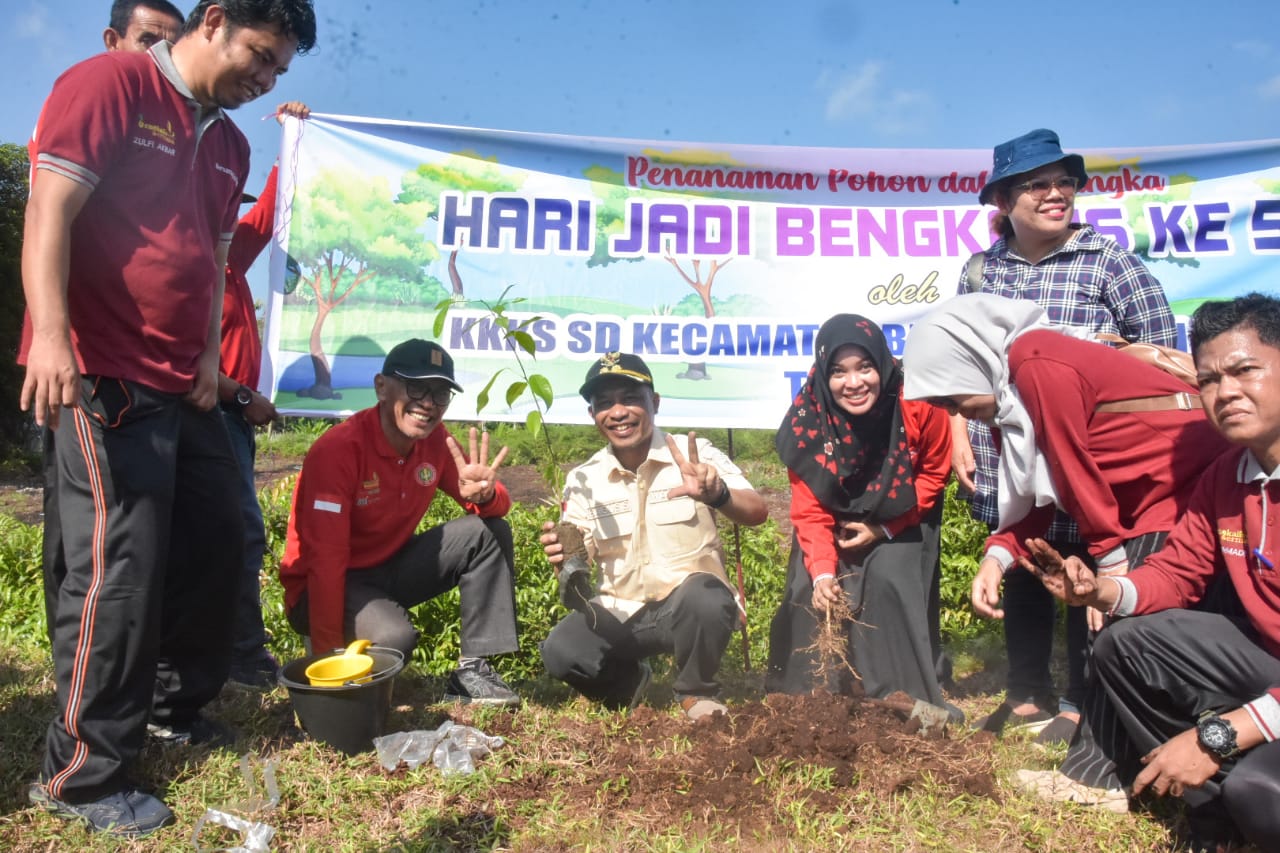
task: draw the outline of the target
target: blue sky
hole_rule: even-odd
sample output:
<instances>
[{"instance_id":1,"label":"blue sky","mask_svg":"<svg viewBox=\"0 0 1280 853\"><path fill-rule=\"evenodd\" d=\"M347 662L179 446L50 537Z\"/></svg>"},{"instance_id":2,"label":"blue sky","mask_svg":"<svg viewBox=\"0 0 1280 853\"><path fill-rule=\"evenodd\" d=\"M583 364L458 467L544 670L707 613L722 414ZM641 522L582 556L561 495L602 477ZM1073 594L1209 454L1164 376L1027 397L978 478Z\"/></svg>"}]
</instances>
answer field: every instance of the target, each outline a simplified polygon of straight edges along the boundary
<instances>
[{"instance_id":1,"label":"blue sky","mask_svg":"<svg viewBox=\"0 0 1280 853\"><path fill-rule=\"evenodd\" d=\"M299 57L273 93L239 110L235 118L251 139L254 162L250 190L261 185L279 144L275 123L261 120L279 101L300 98L321 112L494 128L683 141L862 147L983 148L1037 126L1056 128L1067 147L1193 143L1276 137L1280 102L1280 16L1273 0L1042 3L1023 0L903 0L870 2L726 0L576 0L318 0L319 45L312 55ZM5 108L0 114L0 141L25 142L47 92L62 69L100 49L110 0L10 0L3 15Z\"/></svg>"},{"instance_id":2,"label":"blue sky","mask_svg":"<svg viewBox=\"0 0 1280 853\"><path fill-rule=\"evenodd\" d=\"M1066 147L1139 146L1264 139L1280 136L1280 41L1275 0L1237 0L1213 5L1191 0L1049 3L1020 0L902 0L867 2L740 0L576 0L318 0L319 44L312 54L299 57L274 91L234 115L251 142L253 163L247 189L257 193L279 149L279 128L267 117L282 100L302 99L318 112L504 129L676 141L853 147L990 149L995 143L1042 125L1058 130ZM6 108L0 112L0 141L25 143L44 98L61 70L100 49L110 0L9 0L1 34ZM260 260L249 274L256 294L265 287L265 263Z\"/></svg>"}]
</instances>

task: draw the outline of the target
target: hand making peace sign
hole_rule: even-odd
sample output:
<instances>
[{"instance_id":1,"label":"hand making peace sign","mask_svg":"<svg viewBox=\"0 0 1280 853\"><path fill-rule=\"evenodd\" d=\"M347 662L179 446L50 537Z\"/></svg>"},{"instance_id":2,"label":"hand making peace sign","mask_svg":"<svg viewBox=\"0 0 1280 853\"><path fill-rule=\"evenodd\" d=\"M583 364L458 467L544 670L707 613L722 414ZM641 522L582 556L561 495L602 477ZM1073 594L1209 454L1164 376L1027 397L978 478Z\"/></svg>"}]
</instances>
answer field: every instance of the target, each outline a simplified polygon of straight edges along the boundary
<instances>
[{"instance_id":1,"label":"hand making peace sign","mask_svg":"<svg viewBox=\"0 0 1280 853\"><path fill-rule=\"evenodd\" d=\"M497 481L497 470L507 456L508 448L504 445L494 458L491 464L487 461L489 453L489 433L483 432L477 453L477 428L471 427L469 431L469 456L465 457L458 442L450 435L446 437L446 445L457 467L459 495L465 500L477 504L482 504L492 499Z\"/></svg>"},{"instance_id":2,"label":"hand making peace sign","mask_svg":"<svg viewBox=\"0 0 1280 853\"><path fill-rule=\"evenodd\" d=\"M689 496L695 500L710 505L722 505L728 493L728 486L721 480L718 470L712 465L700 462L696 442L697 432L689 432L688 437L688 458L682 455L673 436L666 434L666 444L682 476L682 485L668 491L668 497Z\"/></svg>"}]
</instances>

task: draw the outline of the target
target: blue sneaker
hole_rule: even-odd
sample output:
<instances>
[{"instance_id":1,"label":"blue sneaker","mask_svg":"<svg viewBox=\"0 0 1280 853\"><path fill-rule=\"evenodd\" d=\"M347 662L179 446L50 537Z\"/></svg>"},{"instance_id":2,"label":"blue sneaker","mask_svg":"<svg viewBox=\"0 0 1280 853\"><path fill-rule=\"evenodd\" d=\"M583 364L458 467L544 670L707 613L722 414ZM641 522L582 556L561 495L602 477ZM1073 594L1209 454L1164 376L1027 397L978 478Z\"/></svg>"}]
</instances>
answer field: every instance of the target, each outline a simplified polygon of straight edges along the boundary
<instances>
[{"instance_id":1,"label":"blue sneaker","mask_svg":"<svg viewBox=\"0 0 1280 853\"><path fill-rule=\"evenodd\" d=\"M34 783L29 786L28 797L33 804L61 817L81 821L95 831L123 837L142 837L174 822L174 815L162 801L148 794L133 789L115 793L89 803L71 804L53 797L42 783Z\"/></svg>"}]
</instances>

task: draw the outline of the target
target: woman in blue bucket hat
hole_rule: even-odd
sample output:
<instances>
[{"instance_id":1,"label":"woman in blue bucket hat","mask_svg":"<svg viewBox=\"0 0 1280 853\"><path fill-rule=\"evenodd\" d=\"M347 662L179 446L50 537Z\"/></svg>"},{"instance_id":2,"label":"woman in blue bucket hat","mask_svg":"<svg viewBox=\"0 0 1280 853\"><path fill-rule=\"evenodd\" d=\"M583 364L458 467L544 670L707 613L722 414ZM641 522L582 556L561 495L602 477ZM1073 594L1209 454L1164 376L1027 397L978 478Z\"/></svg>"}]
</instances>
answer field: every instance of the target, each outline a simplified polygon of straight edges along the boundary
<instances>
[{"instance_id":1,"label":"woman in blue bucket hat","mask_svg":"<svg viewBox=\"0 0 1280 853\"><path fill-rule=\"evenodd\" d=\"M1063 152L1057 133L1042 127L995 146L990 181L980 190L978 202L995 206L990 228L997 239L990 248L971 257L960 274L959 293L978 292L1034 301L1044 308L1050 322L1175 347L1177 328L1164 291L1138 257L1086 224L1074 221L1076 195L1086 188L1088 177L1083 156ZM1055 701L1050 669L1057 609L1054 600L1031 573L1016 570L1003 577L1004 625L1009 668L1004 704L977 725L995 733L1007 725L1039 733L1038 743L1069 741L1075 730L1084 693L1090 622L1080 608L1067 609L1068 684L1060 701ZM973 516L994 528L998 520L997 471L998 457L987 426L953 417L953 466L963 491L969 494ZM1061 551L1089 559L1074 522L1060 511L1046 537ZM1000 567L983 562L973 584L973 600L978 603L1001 584ZM1101 623L1099 616L1091 618L1096 629Z\"/></svg>"}]
</instances>

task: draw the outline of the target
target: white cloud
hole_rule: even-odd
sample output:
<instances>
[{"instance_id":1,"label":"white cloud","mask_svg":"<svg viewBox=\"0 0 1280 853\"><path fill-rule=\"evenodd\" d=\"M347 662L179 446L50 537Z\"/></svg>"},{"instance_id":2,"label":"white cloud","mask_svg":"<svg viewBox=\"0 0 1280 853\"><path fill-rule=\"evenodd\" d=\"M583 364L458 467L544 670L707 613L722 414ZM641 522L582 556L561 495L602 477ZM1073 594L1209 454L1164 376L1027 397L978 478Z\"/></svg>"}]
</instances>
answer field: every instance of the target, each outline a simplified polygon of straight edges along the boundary
<instances>
[{"instance_id":1,"label":"white cloud","mask_svg":"<svg viewBox=\"0 0 1280 853\"><path fill-rule=\"evenodd\" d=\"M19 38L37 40L46 36L50 29L48 11L43 5L32 5L25 11L18 14L14 23L14 30Z\"/></svg>"},{"instance_id":2,"label":"white cloud","mask_svg":"<svg viewBox=\"0 0 1280 853\"><path fill-rule=\"evenodd\" d=\"M1271 47L1268 43L1258 40L1249 39L1236 42L1231 45L1232 49L1237 52L1242 53L1254 58L1260 59L1268 57L1271 53Z\"/></svg>"},{"instance_id":3,"label":"white cloud","mask_svg":"<svg viewBox=\"0 0 1280 853\"><path fill-rule=\"evenodd\" d=\"M840 122L856 119L865 120L876 130L887 135L897 135L919 124L926 116L932 104L932 98L924 92L892 87L885 79L885 64L877 60L869 60L856 70L839 77L825 72L818 80L818 88L830 90L826 100L825 115L828 120Z\"/></svg>"},{"instance_id":4,"label":"white cloud","mask_svg":"<svg viewBox=\"0 0 1280 853\"><path fill-rule=\"evenodd\" d=\"M1262 83L1258 88L1259 94L1266 99L1271 99L1280 98L1280 75L1277 75Z\"/></svg>"}]
</instances>

